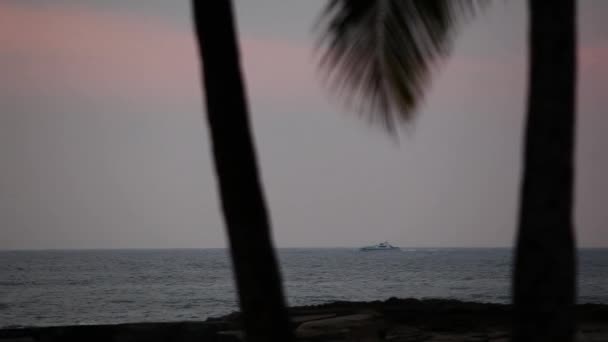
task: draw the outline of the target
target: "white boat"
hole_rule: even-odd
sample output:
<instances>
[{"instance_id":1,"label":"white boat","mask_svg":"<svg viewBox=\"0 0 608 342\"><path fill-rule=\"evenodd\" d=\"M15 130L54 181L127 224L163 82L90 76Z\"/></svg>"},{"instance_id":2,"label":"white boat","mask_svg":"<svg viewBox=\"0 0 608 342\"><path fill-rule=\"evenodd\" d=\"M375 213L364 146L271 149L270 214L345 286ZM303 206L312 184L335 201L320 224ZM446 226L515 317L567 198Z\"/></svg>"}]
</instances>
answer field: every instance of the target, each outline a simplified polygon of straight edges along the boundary
<instances>
[{"instance_id":1,"label":"white boat","mask_svg":"<svg viewBox=\"0 0 608 342\"><path fill-rule=\"evenodd\" d=\"M370 246L368 246L360 248L361 251L396 251L400 250L399 248L391 245L386 241L376 245Z\"/></svg>"}]
</instances>

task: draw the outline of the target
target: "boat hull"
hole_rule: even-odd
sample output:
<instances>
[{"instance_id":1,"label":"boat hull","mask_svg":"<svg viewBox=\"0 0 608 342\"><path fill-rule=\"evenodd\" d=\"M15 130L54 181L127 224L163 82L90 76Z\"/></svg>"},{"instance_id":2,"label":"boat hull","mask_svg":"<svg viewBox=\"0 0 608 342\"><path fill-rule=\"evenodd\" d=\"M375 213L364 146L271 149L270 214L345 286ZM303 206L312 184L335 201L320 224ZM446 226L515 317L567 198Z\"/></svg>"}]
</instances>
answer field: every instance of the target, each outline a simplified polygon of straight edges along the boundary
<instances>
[{"instance_id":1,"label":"boat hull","mask_svg":"<svg viewBox=\"0 0 608 342\"><path fill-rule=\"evenodd\" d=\"M359 251L399 251L400 249L401 248L395 247L386 248L368 247L364 247L359 249L361 250Z\"/></svg>"}]
</instances>

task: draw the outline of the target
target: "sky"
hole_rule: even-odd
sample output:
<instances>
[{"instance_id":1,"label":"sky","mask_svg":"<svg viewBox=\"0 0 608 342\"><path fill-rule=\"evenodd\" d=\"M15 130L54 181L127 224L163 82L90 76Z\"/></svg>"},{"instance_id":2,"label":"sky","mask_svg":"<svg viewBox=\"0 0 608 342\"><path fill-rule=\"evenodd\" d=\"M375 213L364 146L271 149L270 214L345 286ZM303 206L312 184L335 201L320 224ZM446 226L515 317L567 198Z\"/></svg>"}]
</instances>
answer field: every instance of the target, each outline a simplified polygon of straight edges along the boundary
<instances>
[{"instance_id":1,"label":"sky","mask_svg":"<svg viewBox=\"0 0 608 342\"><path fill-rule=\"evenodd\" d=\"M200 75L188 1L139 0L1 0L0 9L0 249L101 248L209 248L226 246L199 80ZM257 150L273 224L274 239L278 247L354 247L388 240L394 245L412 247L511 247L515 238L527 72L526 57L527 12L524 1L495 1L484 13L462 27L449 58L441 63L414 122L397 142L344 107L340 99L325 88L315 58L315 22L325 0L239 0L236 5L243 60ZM576 165L576 236L580 247L608 247L608 172L606 96L608 85L608 26L605 22L608 0L579 0L579 74Z\"/></svg>"}]
</instances>

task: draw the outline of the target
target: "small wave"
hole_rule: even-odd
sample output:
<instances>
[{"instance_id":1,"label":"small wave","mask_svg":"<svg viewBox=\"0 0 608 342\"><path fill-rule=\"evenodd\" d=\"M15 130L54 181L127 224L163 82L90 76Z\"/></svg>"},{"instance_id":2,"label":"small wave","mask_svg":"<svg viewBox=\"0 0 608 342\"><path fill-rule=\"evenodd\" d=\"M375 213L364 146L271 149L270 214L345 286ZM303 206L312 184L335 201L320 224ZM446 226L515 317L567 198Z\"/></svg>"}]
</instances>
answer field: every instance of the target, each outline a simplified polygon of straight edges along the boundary
<instances>
[{"instance_id":1,"label":"small wave","mask_svg":"<svg viewBox=\"0 0 608 342\"><path fill-rule=\"evenodd\" d=\"M113 300L109 301L110 303L115 304L126 304L135 303L135 301L134 300L120 299L115 299L117 300Z\"/></svg>"},{"instance_id":2,"label":"small wave","mask_svg":"<svg viewBox=\"0 0 608 342\"><path fill-rule=\"evenodd\" d=\"M13 324L13 325L0 326L0 329L21 329L26 328L29 326L23 325L17 325Z\"/></svg>"},{"instance_id":3,"label":"small wave","mask_svg":"<svg viewBox=\"0 0 608 342\"><path fill-rule=\"evenodd\" d=\"M20 286L25 285L28 283L21 281L0 281L0 286Z\"/></svg>"},{"instance_id":4,"label":"small wave","mask_svg":"<svg viewBox=\"0 0 608 342\"><path fill-rule=\"evenodd\" d=\"M75 323L76 325L81 326L96 325L103 324L102 322L92 321L79 321Z\"/></svg>"},{"instance_id":5,"label":"small wave","mask_svg":"<svg viewBox=\"0 0 608 342\"><path fill-rule=\"evenodd\" d=\"M92 281L88 280L69 280L67 283L67 285L83 286L87 286L92 284Z\"/></svg>"},{"instance_id":6,"label":"small wave","mask_svg":"<svg viewBox=\"0 0 608 342\"><path fill-rule=\"evenodd\" d=\"M0 302L0 310L4 310L8 309L9 305L10 304Z\"/></svg>"}]
</instances>

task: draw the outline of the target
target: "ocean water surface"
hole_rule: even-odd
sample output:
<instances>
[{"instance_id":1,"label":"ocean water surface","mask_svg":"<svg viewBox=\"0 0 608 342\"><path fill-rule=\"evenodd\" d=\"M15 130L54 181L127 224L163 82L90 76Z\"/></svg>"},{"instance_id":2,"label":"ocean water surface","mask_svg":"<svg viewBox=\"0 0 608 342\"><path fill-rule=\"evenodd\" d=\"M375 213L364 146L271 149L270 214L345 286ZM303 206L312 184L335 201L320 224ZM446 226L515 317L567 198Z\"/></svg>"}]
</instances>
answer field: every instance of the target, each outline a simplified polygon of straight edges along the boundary
<instances>
[{"instance_id":1,"label":"ocean water surface","mask_svg":"<svg viewBox=\"0 0 608 342\"><path fill-rule=\"evenodd\" d=\"M204 320L208 317L229 313L237 308L236 296L227 251L222 249L182 249L178 250L104 250L0 251L0 327L162 321ZM383 300L390 297L449 298L471 301L509 303L509 279L511 271L511 249L403 249L397 252L360 252L356 249L340 248L336 249L280 249L279 253L289 305L308 305L340 300ZM579 303L608 303L608 249L582 249L579 254Z\"/></svg>"}]
</instances>

